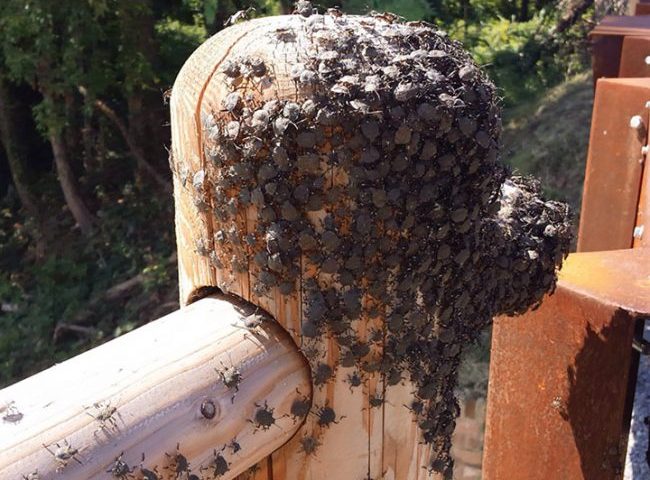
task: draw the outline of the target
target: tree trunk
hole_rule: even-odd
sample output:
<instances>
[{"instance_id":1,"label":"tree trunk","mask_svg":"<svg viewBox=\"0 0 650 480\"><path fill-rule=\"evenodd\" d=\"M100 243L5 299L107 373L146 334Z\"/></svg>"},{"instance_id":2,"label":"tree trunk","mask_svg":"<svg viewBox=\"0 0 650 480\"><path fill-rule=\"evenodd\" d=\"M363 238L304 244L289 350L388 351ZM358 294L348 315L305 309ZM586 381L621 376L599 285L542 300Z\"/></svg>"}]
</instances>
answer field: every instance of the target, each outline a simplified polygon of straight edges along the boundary
<instances>
[{"instance_id":1,"label":"tree trunk","mask_svg":"<svg viewBox=\"0 0 650 480\"><path fill-rule=\"evenodd\" d=\"M522 0L519 18L520 21L527 21L529 18L529 0Z\"/></svg>"},{"instance_id":2,"label":"tree trunk","mask_svg":"<svg viewBox=\"0 0 650 480\"><path fill-rule=\"evenodd\" d=\"M96 144L95 131L92 120L92 115L89 113L83 113L83 127L81 131L83 150L83 166L86 171L96 171L98 168L98 164L95 145ZM89 105L87 99L83 99L85 103L84 108L93 107Z\"/></svg>"},{"instance_id":3,"label":"tree trunk","mask_svg":"<svg viewBox=\"0 0 650 480\"><path fill-rule=\"evenodd\" d=\"M594 2L594 0L580 0L576 2L568 2L555 28L556 33L560 33L570 28L580 19L582 15Z\"/></svg>"},{"instance_id":4,"label":"tree trunk","mask_svg":"<svg viewBox=\"0 0 650 480\"><path fill-rule=\"evenodd\" d=\"M84 235L91 235L93 228L93 219L92 215L86 206L81 196L77 182L69 162L67 155L66 147L61 133L51 128L49 134L49 140L51 144L58 177L64 196L66 203L79 227Z\"/></svg>"},{"instance_id":5,"label":"tree trunk","mask_svg":"<svg viewBox=\"0 0 650 480\"><path fill-rule=\"evenodd\" d=\"M164 146L169 137L169 131L163 126L166 122L167 111L162 102L160 94L156 90L154 77L141 73L147 71L147 66L137 66L127 69L125 82L128 86L126 99L127 103L127 132L122 132L129 141L129 147L132 151L137 150L145 162L139 161L139 167L151 176L169 192L171 184L170 179L161 176L156 167L163 165L161 159L166 158ZM129 6L124 8L121 25L123 41L127 52L138 52L138 62L146 62L151 71L155 71L159 48L155 41L155 20L152 10L151 0L142 0L137 7ZM154 170L148 169L149 164Z\"/></svg>"},{"instance_id":6,"label":"tree trunk","mask_svg":"<svg viewBox=\"0 0 650 480\"><path fill-rule=\"evenodd\" d=\"M47 241L44 236L43 221L38 200L30 189L26 173L26 156L24 151L16 140L21 137L17 132L18 128L15 107L11 100L12 96L4 79L0 76L0 146L4 146L13 183L22 206L26 214L34 220L35 226L32 233L36 245L36 253L39 258L44 255Z\"/></svg>"},{"instance_id":7,"label":"tree trunk","mask_svg":"<svg viewBox=\"0 0 650 480\"><path fill-rule=\"evenodd\" d=\"M166 192L171 193L171 182L166 181L147 160L142 150L135 140L131 136L127 127L124 123L118 116L115 111L102 101L100 99L96 99L93 104L98 109L108 117L116 126L120 131L132 155L136 160L140 169L146 172ZM85 87L80 86L79 90L82 95L87 96L87 91Z\"/></svg>"}]
</instances>

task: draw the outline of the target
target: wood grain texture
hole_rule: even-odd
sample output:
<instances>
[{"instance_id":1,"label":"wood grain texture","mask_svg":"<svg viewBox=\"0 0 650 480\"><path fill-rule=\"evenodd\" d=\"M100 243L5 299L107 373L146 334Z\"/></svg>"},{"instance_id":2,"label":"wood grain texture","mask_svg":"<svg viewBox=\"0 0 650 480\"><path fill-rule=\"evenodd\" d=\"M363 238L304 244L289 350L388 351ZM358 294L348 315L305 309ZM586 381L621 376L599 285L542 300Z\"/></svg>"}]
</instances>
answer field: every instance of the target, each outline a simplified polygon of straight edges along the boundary
<instances>
[{"instance_id":1,"label":"wood grain texture","mask_svg":"<svg viewBox=\"0 0 650 480\"><path fill-rule=\"evenodd\" d=\"M305 319L302 283L314 275L314 267L305 256L301 259L302 275L295 294L282 296L275 288L267 295L260 295L252 290L258 270L250 261L245 273L237 273L227 261L218 267L210 261L209 252L217 246L213 234L229 225L221 225L211 212L217 205L213 195L207 191L208 212L199 213L193 204L192 175L202 169L214 179L217 173L204 154L201 121L202 116L219 113L223 108L221 102L230 91L218 69L226 59L236 60L242 57L260 57L271 68L273 80L270 84L238 88L243 95L250 94L258 102L274 99L304 100L310 94L305 88L297 89L288 72L306 46L304 36L297 42L278 42L272 34L278 29L302 29L305 19L299 16L282 16L249 21L224 30L207 41L187 62L174 86L171 104L175 181L176 225L178 243L181 304L188 304L203 287L217 287L226 292L238 295L268 311L294 338L299 345L307 346L308 341L302 338L300 326ZM296 436L284 447L273 453L268 470L262 468L250 478L266 478L269 470L274 480L289 479L293 480L390 478L404 480L428 477L424 468L427 449L419 445L420 434L411 414L405 406L412 397L412 386L405 385L388 394L385 405L370 409L370 395L384 395L383 379L378 373L360 389L351 390L346 380L355 369L337 366L334 380L313 391L314 409L327 405L333 408L341 422L326 428L319 426L316 415L312 414ZM331 365L338 363L339 348L333 339L320 346L320 357L311 362L326 361ZM237 230L250 233L255 230L257 214L253 206L238 215ZM383 316L371 320L362 318L353 328L360 338L365 338L370 328L383 329ZM299 442L303 437L314 435L321 444L315 454L305 455ZM322 172L331 186L337 185L337 171L323 167ZM309 212L315 229L326 212ZM200 255L195 247L197 241L202 241L207 251ZM180 178L182 171L188 179L184 185Z\"/></svg>"},{"instance_id":2,"label":"wood grain texture","mask_svg":"<svg viewBox=\"0 0 650 480\"><path fill-rule=\"evenodd\" d=\"M311 388L308 366L289 335L270 318L252 332L242 322L253 310L239 302L224 298L205 298L183 309L0 391L4 420L0 422L0 479L20 479L38 470L40 480L57 478L76 479L116 478L108 472L120 454L137 478L144 453L146 469L156 467L161 478L176 478L171 459L178 451L188 459L192 474L212 478L215 449L229 462L230 471L219 478L230 479L266 457L290 438L300 425L287 415L298 390L309 398ZM250 421L265 402L272 408L276 423L267 430L260 429ZM45 446L54 451L66 443L80 452L65 465L59 465ZM241 381L236 392L226 386L219 372L233 365L241 372ZM215 418L207 419L201 412L201 405L209 400L216 406ZM96 419L103 407L116 408L110 420L103 423ZM235 437L241 448L236 454L227 446ZM6 420L8 412L22 417L15 421Z\"/></svg>"}]
</instances>

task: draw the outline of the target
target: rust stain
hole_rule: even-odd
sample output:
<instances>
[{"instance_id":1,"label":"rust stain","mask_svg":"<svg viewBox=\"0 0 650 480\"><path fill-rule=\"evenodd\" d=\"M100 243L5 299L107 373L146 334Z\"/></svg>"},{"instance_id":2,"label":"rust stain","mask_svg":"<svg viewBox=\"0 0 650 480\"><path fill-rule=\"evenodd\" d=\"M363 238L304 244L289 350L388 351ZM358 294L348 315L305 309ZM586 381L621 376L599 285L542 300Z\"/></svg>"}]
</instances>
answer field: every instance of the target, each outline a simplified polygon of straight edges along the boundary
<instances>
[{"instance_id":1,"label":"rust stain","mask_svg":"<svg viewBox=\"0 0 650 480\"><path fill-rule=\"evenodd\" d=\"M599 79L597 85L592 117L592 124L585 176L577 251L594 251L611 250L631 247L643 170L643 159L642 148L647 142L647 132L650 121L645 103L650 97L650 78L622 79ZM641 128L632 128L629 121L636 115L641 121Z\"/></svg>"},{"instance_id":2,"label":"rust stain","mask_svg":"<svg viewBox=\"0 0 650 480\"><path fill-rule=\"evenodd\" d=\"M630 348L638 317L650 314L650 249L629 249L616 251L571 254L562 270L556 293L546 298L540 308L517 318L499 318L494 321L483 470L483 479L576 479L599 480L620 478L625 447L619 448L620 441L627 438L632 391L630 379L635 377L638 358Z\"/></svg>"}]
</instances>

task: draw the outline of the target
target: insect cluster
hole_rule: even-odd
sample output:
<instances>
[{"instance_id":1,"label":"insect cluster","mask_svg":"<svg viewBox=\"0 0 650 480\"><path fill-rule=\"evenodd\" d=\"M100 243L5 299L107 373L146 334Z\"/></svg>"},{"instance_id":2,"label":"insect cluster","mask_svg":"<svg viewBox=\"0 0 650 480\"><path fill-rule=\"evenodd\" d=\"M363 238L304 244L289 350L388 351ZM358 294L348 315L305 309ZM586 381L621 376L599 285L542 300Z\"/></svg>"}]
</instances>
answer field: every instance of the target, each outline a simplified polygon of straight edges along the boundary
<instances>
[{"instance_id":1,"label":"insect cluster","mask_svg":"<svg viewBox=\"0 0 650 480\"><path fill-rule=\"evenodd\" d=\"M432 447L431 471L450 472L449 446L458 406L453 393L462 346L472 343L495 314L520 312L539 302L555 283L555 271L568 249L571 237L566 206L541 199L539 185L528 179L511 177L499 162L500 110L494 87L459 44L424 22L401 23L394 15L346 16L335 10L323 15L313 14L305 7L283 28L268 33L278 49L291 43L296 54L285 68L296 92L273 97L274 88L260 89L261 79L272 85L277 68L261 57L232 57L215 73L230 90L218 107L201 115L205 168L184 174L196 208L213 216L213 238L196 238L197 252L209 257L215 267L236 274L249 272L253 296L301 294L303 300L302 347L309 353L316 388L330 382L338 366L355 368L347 378L351 389L360 386L368 374L380 373L389 387L408 379L414 387L413 417L422 430L422 441ZM338 365L324 364L319 353L332 337L340 346ZM383 318L383 328L362 339L356 335L359 324ZM264 405L254 420L266 429L273 423ZM326 406L315 412L320 422L337 423ZM301 443L305 452L315 450L318 440L306 436ZM384 402L377 396L375 408Z\"/></svg>"}]
</instances>

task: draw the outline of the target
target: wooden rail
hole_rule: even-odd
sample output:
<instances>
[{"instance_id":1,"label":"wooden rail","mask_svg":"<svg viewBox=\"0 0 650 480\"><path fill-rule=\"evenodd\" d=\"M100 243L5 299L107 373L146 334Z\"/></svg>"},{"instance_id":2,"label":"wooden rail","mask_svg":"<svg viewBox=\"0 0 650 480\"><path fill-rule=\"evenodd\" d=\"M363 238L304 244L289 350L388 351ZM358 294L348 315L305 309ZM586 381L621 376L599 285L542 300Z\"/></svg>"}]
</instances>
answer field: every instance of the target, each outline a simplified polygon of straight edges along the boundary
<instances>
[{"instance_id":1,"label":"wooden rail","mask_svg":"<svg viewBox=\"0 0 650 480\"><path fill-rule=\"evenodd\" d=\"M304 402L308 412L311 399L311 383L308 365L290 337L277 323L254 308L232 298L211 296L103 345L0 391L0 478L5 479L189 478L232 478L257 463L286 442L300 426L304 418L296 415L294 401ZM156 476L147 477L147 470Z\"/></svg>"}]
</instances>

